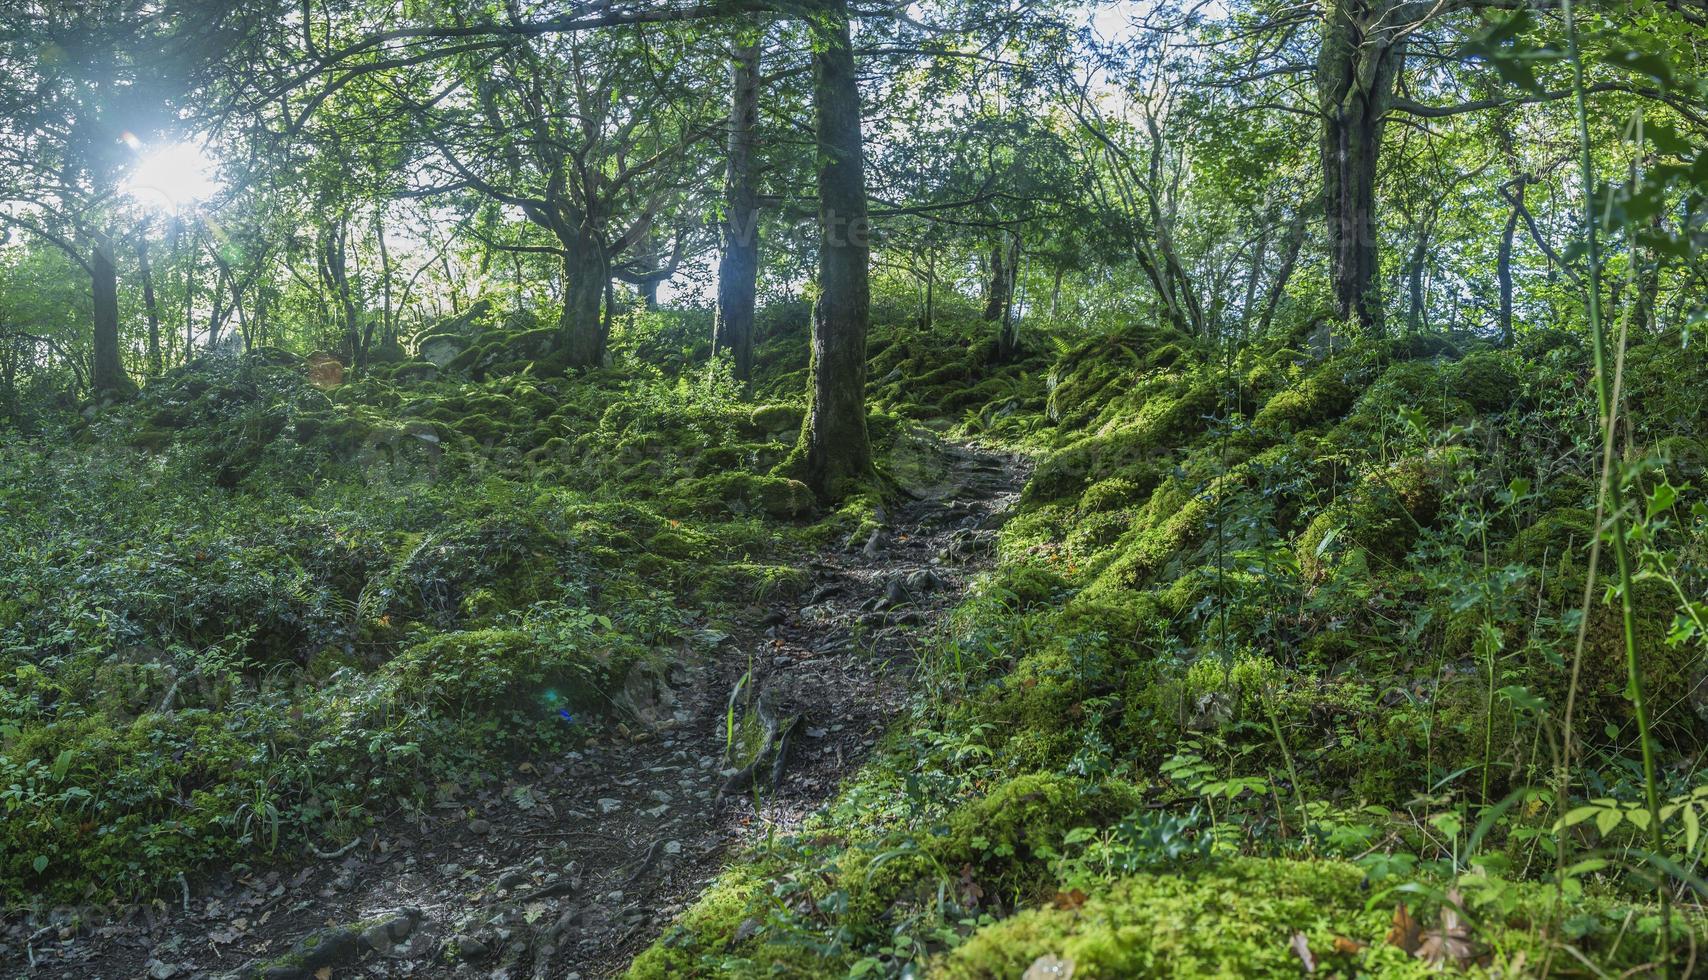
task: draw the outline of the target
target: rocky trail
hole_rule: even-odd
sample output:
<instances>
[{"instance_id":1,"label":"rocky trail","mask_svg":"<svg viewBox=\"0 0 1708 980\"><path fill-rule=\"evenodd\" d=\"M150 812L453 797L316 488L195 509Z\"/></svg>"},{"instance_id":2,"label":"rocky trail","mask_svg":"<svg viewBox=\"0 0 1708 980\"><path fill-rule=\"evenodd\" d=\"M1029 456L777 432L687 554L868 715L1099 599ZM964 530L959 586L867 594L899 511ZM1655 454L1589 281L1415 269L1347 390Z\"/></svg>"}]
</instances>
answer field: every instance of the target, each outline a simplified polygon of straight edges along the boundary
<instances>
[{"instance_id":1,"label":"rocky trail","mask_svg":"<svg viewBox=\"0 0 1708 980\"><path fill-rule=\"evenodd\" d=\"M504 784L440 804L423 815L391 819L336 853L319 853L284 869L182 882L181 894L116 915L8 916L5 943L28 958L0 971L30 976L96 978L294 978L444 976L587 978L614 976L712 881L722 863L757 836L794 829L856 770L905 701L915 646L958 601L971 575L991 565L995 534L1027 475L1022 462L978 445L941 444L931 482L887 515L885 529L836 551L801 557L811 582L795 599L761 602L704 656L672 665L663 676L637 673L616 698L626 717L601 729L580 751L519 764ZM739 684L738 702L754 712L761 744L744 767L725 760L726 713Z\"/></svg>"}]
</instances>

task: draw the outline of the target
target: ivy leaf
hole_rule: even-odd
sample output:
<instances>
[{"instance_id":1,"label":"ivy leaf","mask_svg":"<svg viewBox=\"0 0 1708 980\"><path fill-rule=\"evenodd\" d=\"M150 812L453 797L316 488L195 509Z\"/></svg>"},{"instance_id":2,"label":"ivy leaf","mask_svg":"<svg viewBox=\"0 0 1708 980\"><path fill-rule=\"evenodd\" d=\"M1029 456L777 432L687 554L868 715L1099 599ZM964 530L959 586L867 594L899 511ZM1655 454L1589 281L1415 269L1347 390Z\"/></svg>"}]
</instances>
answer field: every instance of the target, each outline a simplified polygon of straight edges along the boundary
<instances>
[{"instance_id":1,"label":"ivy leaf","mask_svg":"<svg viewBox=\"0 0 1708 980\"><path fill-rule=\"evenodd\" d=\"M50 862L48 857L44 855L37 855L33 861L32 866L36 873L42 873L48 866Z\"/></svg>"},{"instance_id":2,"label":"ivy leaf","mask_svg":"<svg viewBox=\"0 0 1708 980\"><path fill-rule=\"evenodd\" d=\"M1607 59L1609 64L1645 75L1665 86L1671 87L1674 82L1674 77L1670 64L1660 54L1634 49L1617 49L1611 52Z\"/></svg>"},{"instance_id":3,"label":"ivy leaf","mask_svg":"<svg viewBox=\"0 0 1708 980\"><path fill-rule=\"evenodd\" d=\"M1598 832L1604 836L1608 834L1619 825L1624 816L1623 812L1616 808L1604 808L1597 811L1595 821Z\"/></svg>"}]
</instances>

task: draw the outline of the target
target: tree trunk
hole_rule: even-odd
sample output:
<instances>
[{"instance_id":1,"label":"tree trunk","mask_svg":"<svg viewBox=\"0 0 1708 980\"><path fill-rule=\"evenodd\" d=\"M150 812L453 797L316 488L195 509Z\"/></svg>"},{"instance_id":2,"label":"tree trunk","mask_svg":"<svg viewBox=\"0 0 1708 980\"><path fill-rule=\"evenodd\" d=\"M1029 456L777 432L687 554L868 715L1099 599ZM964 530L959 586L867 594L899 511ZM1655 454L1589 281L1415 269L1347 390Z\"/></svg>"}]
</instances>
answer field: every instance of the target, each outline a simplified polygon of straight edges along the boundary
<instances>
[{"instance_id":1,"label":"tree trunk","mask_svg":"<svg viewBox=\"0 0 1708 980\"><path fill-rule=\"evenodd\" d=\"M988 266L989 275L985 293L986 301L982 315L982 319L988 322L996 322L1000 320L1008 303L1008 293L1011 277L1006 264L1006 250L1003 236L997 236L992 242L989 253Z\"/></svg>"},{"instance_id":2,"label":"tree trunk","mask_svg":"<svg viewBox=\"0 0 1708 980\"><path fill-rule=\"evenodd\" d=\"M1282 254L1282 263L1270 287L1258 329L1260 335L1267 333L1296 265L1306 234L1309 216L1316 206L1315 200L1308 200L1303 203L1290 222Z\"/></svg>"},{"instance_id":3,"label":"tree trunk","mask_svg":"<svg viewBox=\"0 0 1708 980\"><path fill-rule=\"evenodd\" d=\"M1053 320L1057 317L1059 310L1059 303L1065 267L1058 265L1053 272L1053 279L1049 311L1049 316Z\"/></svg>"},{"instance_id":4,"label":"tree trunk","mask_svg":"<svg viewBox=\"0 0 1708 980\"><path fill-rule=\"evenodd\" d=\"M159 376L163 371L159 316L150 261L146 234L139 233L137 239L137 255L148 327L147 352L150 376Z\"/></svg>"},{"instance_id":5,"label":"tree trunk","mask_svg":"<svg viewBox=\"0 0 1708 980\"><path fill-rule=\"evenodd\" d=\"M928 330L933 326L935 310L935 294L936 276L935 272L936 256L934 251L929 254L927 259L924 304L922 328Z\"/></svg>"},{"instance_id":6,"label":"tree trunk","mask_svg":"<svg viewBox=\"0 0 1708 980\"><path fill-rule=\"evenodd\" d=\"M638 286L644 309L650 312L658 310L659 306L658 292L659 288L659 281L654 279L648 279Z\"/></svg>"},{"instance_id":7,"label":"tree trunk","mask_svg":"<svg viewBox=\"0 0 1708 980\"><path fill-rule=\"evenodd\" d=\"M569 247L562 261L563 287L563 304L559 323L560 337L559 342L569 367L585 369L599 366L603 358L605 342L602 302L608 279L606 264L596 246L587 238Z\"/></svg>"},{"instance_id":8,"label":"tree trunk","mask_svg":"<svg viewBox=\"0 0 1708 980\"><path fill-rule=\"evenodd\" d=\"M752 376L756 290L759 257L758 228L758 203L754 155L760 60L758 38L740 43L733 52L731 76L732 93L727 150L724 220L721 229L723 247L718 276L717 309L714 323L713 358L727 351L732 358L734 377L746 387Z\"/></svg>"},{"instance_id":9,"label":"tree trunk","mask_svg":"<svg viewBox=\"0 0 1708 980\"><path fill-rule=\"evenodd\" d=\"M1427 326L1424 280L1428 254L1428 230L1420 229L1408 263L1408 290L1409 298L1407 318L1407 332L1413 334L1421 333Z\"/></svg>"},{"instance_id":10,"label":"tree trunk","mask_svg":"<svg viewBox=\"0 0 1708 980\"><path fill-rule=\"evenodd\" d=\"M1375 206L1376 179L1384 116L1392 102L1395 83L1406 57L1406 36L1428 13L1426 4L1404 0L1334 0L1325 18L1316 80L1321 122L1320 155L1324 181L1324 202L1331 247L1331 273L1340 317L1353 319L1370 331L1381 332L1382 308L1378 275L1378 245Z\"/></svg>"},{"instance_id":11,"label":"tree trunk","mask_svg":"<svg viewBox=\"0 0 1708 980\"><path fill-rule=\"evenodd\" d=\"M997 352L998 360L1006 361L1015 355L1019 348L1019 325L1015 315L1016 284L1019 278L1020 239L1018 235L1007 235L1007 247L1006 266L1008 274L1004 287L1005 297L1000 328L998 333Z\"/></svg>"},{"instance_id":12,"label":"tree trunk","mask_svg":"<svg viewBox=\"0 0 1708 980\"><path fill-rule=\"evenodd\" d=\"M116 270L111 238L103 233L96 233L92 244L90 266L94 320L93 324L91 390L97 398L122 394L128 385L121 360Z\"/></svg>"},{"instance_id":13,"label":"tree trunk","mask_svg":"<svg viewBox=\"0 0 1708 980\"><path fill-rule=\"evenodd\" d=\"M1268 250L1273 223L1266 215L1261 221L1261 227L1257 241L1254 246L1241 305L1238 324L1239 333L1243 337L1255 306L1260 281L1268 256Z\"/></svg>"},{"instance_id":14,"label":"tree trunk","mask_svg":"<svg viewBox=\"0 0 1708 980\"><path fill-rule=\"evenodd\" d=\"M1515 338L1514 321L1514 295L1512 269L1512 259L1515 235L1520 211L1515 207L1511 212L1503 229L1497 260L1497 275L1499 283L1499 320L1501 344L1506 347L1512 344Z\"/></svg>"},{"instance_id":15,"label":"tree trunk","mask_svg":"<svg viewBox=\"0 0 1708 980\"><path fill-rule=\"evenodd\" d=\"M810 23L814 34L812 57L815 119L819 161L817 172L820 232L818 296L813 317L809 402L800 442L806 481L822 499L833 499L874 476L865 410L866 348L870 301L869 272L869 235L861 127L861 104L855 69L846 0L824 0Z\"/></svg>"}]
</instances>

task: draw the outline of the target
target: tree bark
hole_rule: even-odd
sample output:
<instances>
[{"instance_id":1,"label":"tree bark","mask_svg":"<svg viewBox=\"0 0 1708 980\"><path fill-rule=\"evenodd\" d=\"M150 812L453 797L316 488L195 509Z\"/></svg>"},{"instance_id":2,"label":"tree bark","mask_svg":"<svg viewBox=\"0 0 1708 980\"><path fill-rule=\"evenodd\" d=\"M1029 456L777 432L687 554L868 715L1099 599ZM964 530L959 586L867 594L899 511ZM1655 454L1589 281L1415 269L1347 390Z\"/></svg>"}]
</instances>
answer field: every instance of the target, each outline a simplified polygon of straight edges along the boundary
<instances>
[{"instance_id":1,"label":"tree bark","mask_svg":"<svg viewBox=\"0 0 1708 980\"><path fill-rule=\"evenodd\" d=\"M1427 325L1424 280L1428 254L1429 233L1427 228L1420 228L1408 264L1408 289L1409 299L1407 317L1407 332L1414 334L1422 332Z\"/></svg>"},{"instance_id":2,"label":"tree bark","mask_svg":"<svg viewBox=\"0 0 1708 980\"><path fill-rule=\"evenodd\" d=\"M1282 254L1282 262L1270 286L1258 330L1259 335L1267 333L1296 265L1307 232L1309 215L1317 206L1315 201L1308 200L1303 203L1290 222Z\"/></svg>"},{"instance_id":3,"label":"tree bark","mask_svg":"<svg viewBox=\"0 0 1708 980\"><path fill-rule=\"evenodd\" d=\"M1005 361L1013 357L1019 350L1019 325L1015 315L1016 285L1019 278L1020 240L1018 235L1008 234L1006 264L1008 274L1004 287L1005 297L997 345L997 360Z\"/></svg>"},{"instance_id":4,"label":"tree bark","mask_svg":"<svg viewBox=\"0 0 1708 980\"><path fill-rule=\"evenodd\" d=\"M1316 81L1321 121L1320 154L1324 183L1324 202L1331 247L1331 273L1340 316L1379 334L1382 328L1382 305L1378 275L1379 257L1375 208L1376 179L1384 117L1392 103L1396 81L1406 58L1406 36L1427 14L1427 5L1409 0L1334 0L1325 17Z\"/></svg>"},{"instance_id":5,"label":"tree bark","mask_svg":"<svg viewBox=\"0 0 1708 980\"><path fill-rule=\"evenodd\" d=\"M608 280L606 264L601 253L590 239L570 245L562 260L563 288L563 303L559 322L560 344L569 367L586 369L599 366L603 358L605 343L602 303Z\"/></svg>"},{"instance_id":6,"label":"tree bark","mask_svg":"<svg viewBox=\"0 0 1708 980\"><path fill-rule=\"evenodd\" d=\"M865 409L866 347L870 301L869 270L869 234L861 126L861 104L855 69L846 0L823 0L809 21L814 37L812 56L815 122L819 161L818 174L820 241L818 296L813 317L809 401L800 442L805 480L822 499L833 499L874 476Z\"/></svg>"},{"instance_id":7,"label":"tree bark","mask_svg":"<svg viewBox=\"0 0 1708 980\"><path fill-rule=\"evenodd\" d=\"M1499 323L1502 346L1510 346L1515 339L1514 318L1514 294L1512 268L1512 258L1517 225L1520 219L1519 209L1515 206L1511 211L1502 233L1497 260L1497 274L1499 285ZM1520 181L1515 192L1521 195L1523 185Z\"/></svg>"},{"instance_id":8,"label":"tree bark","mask_svg":"<svg viewBox=\"0 0 1708 980\"><path fill-rule=\"evenodd\" d=\"M1008 302L1008 285L1011 280L1007 267L1004 236L998 235L992 241L989 252L988 265L988 279L985 292L986 300L982 315L982 319L988 322L996 322L1001 319Z\"/></svg>"},{"instance_id":9,"label":"tree bark","mask_svg":"<svg viewBox=\"0 0 1708 980\"><path fill-rule=\"evenodd\" d=\"M93 395L100 397L122 394L127 386L127 379L122 365L119 335L119 317L116 268L111 237L104 233L93 235L90 264L94 321L93 325L91 386Z\"/></svg>"},{"instance_id":10,"label":"tree bark","mask_svg":"<svg viewBox=\"0 0 1708 980\"><path fill-rule=\"evenodd\" d=\"M159 376L163 371L159 316L150 261L146 234L139 233L137 237L137 253L144 304L148 325L147 352L150 376Z\"/></svg>"},{"instance_id":11,"label":"tree bark","mask_svg":"<svg viewBox=\"0 0 1708 980\"><path fill-rule=\"evenodd\" d=\"M754 156L757 115L760 56L758 38L739 43L732 55L731 90L725 193L725 213L721 228L723 249L719 267L717 301L713 342L713 358L728 352L732 360L734 378L746 387L752 377L756 292L759 257L758 228L758 201Z\"/></svg>"}]
</instances>

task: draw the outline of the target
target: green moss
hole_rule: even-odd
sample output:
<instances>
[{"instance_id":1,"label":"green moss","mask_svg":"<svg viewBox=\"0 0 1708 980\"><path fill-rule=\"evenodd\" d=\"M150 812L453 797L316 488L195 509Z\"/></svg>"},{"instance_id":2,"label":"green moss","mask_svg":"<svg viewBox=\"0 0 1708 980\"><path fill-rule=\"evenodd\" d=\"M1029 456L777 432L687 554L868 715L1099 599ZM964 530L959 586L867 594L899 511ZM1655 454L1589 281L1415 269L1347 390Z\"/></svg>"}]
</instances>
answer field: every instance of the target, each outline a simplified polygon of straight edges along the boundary
<instances>
[{"instance_id":1,"label":"green moss","mask_svg":"<svg viewBox=\"0 0 1708 980\"><path fill-rule=\"evenodd\" d=\"M1043 955L1071 962L1074 978L1296 977L1303 971L1291 937L1302 934L1319 966L1346 975L1425 978L1439 975L1439 970L1386 941L1393 915L1391 902L1369 906L1363 871L1349 863L1245 858L1182 873L1148 874L1123 879L1075 909L1035 908L984 929L938 961L931 975L960 980L1019 977ZM1497 962L1547 962L1548 952L1540 925L1552 920L1553 894L1546 886L1513 886L1503 893L1515 908L1503 914L1475 916L1482 926L1476 938L1495 952ZM1624 908L1604 899L1583 900L1580 917L1601 923L1606 929L1578 941L1580 949L1611 963L1640 963L1653 946L1651 939L1617 941ZM1415 908L1415 914L1426 926L1437 918L1434 908ZM1347 953L1336 953L1337 940L1349 940L1363 947Z\"/></svg>"},{"instance_id":2,"label":"green moss","mask_svg":"<svg viewBox=\"0 0 1708 980\"><path fill-rule=\"evenodd\" d=\"M1087 484L1118 475L1137 487L1136 493L1155 486L1167 469L1162 459L1172 448L1203 430L1221 402L1218 390L1209 378L1188 381L1170 381L1164 390L1155 391L1143 399L1134 413L1105 430L1077 441L1043 459L1023 493L1022 504L1028 506L1082 492Z\"/></svg>"},{"instance_id":3,"label":"green moss","mask_svg":"<svg viewBox=\"0 0 1708 980\"><path fill-rule=\"evenodd\" d=\"M1508 561L1549 569L1581 563L1594 537L1594 513L1586 508L1565 507L1548 511L1518 532L1507 545Z\"/></svg>"},{"instance_id":4,"label":"green moss","mask_svg":"<svg viewBox=\"0 0 1708 980\"><path fill-rule=\"evenodd\" d=\"M994 575L988 587L1010 595L1017 612L1045 604L1059 595L1068 587L1067 581L1054 571L1036 565L1020 564L1005 566Z\"/></svg>"},{"instance_id":5,"label":"green moss","mask_svg":"<svg viewBox=\"0 0 1708 980\"><path fill-rule=\"evenodd\" d=\"M678 509L691 513L707 514L756 512L777 518L798 518L810 514L816 506L816 501L810 489L804 483L787 477L738 472L720 474L683 482L668 493L665 499Z\"/></svg>"},{"instance_id":6,"label":"green moss","mask_svg":"<svg viewBox=\"0 0 1708 980\"><path fill-rule=\"evenodd\" d=\"M1339 417L1352 405L1357 395L1344 379L1345 367L1338 361L1330 361L1311 374L1271 397L1253 418L1254 429L1273 432L1296 432L1319 425Z\"/></svg>"},{"instance_id":7,"label":"green moss","mask_svg":"<svg viewBox=\"0 0 1708 980\"><path fill-rule=\"evenodd\" d=\"M1469 354L1457 363L1451 373L1451 381L1454 394L1465 400L1479 412L1499 412L1510 408L1516 401L1521 390L1518 375L1512 365L1513 358L1510 354L1494 351L1481 351Z\"/></svg>"},{"instance_id":8,"label":"green moss","mask_svg":"<svg viewBox=\"0 0 1708 980\"><path fill-rule=\"evenodd\" d=\"M804 406L792 403L764 405L754 408L750 415L750 423L755 430L775 436L796 433L800 430L804 417Z\"/></svg>"},{"instance_id":9,"label":"green moss","mask_svg":"<svg viewBox=\"0 0 1708 980\"><path fill-rule=\"evenodd\" d=\"M1443 494L1443 461L1435 457L1423 456L1409 458L1370 473L1312 518L1294 546L1301 571L1308 579L1319 581L1346 562L1369 562L1376 567L1391 568L1401 564L1423 528L1433 522Z\"/></svg>"},{"instance_id":10,"label":"green moss","mask_svg":"<svg viewBox=\"0 0 1708 980\"><path fill-rule=\"evenodd\" d=\"M1089 486L1080 498L1079 509L1082 513L1092 513L1119 508L1138 501L1155 489L1154 481L1149 486L1125 476L1107 478ZM1156 477L1160 480L1161 473L1155 473Z\"/></svg>"}]
</instances>

